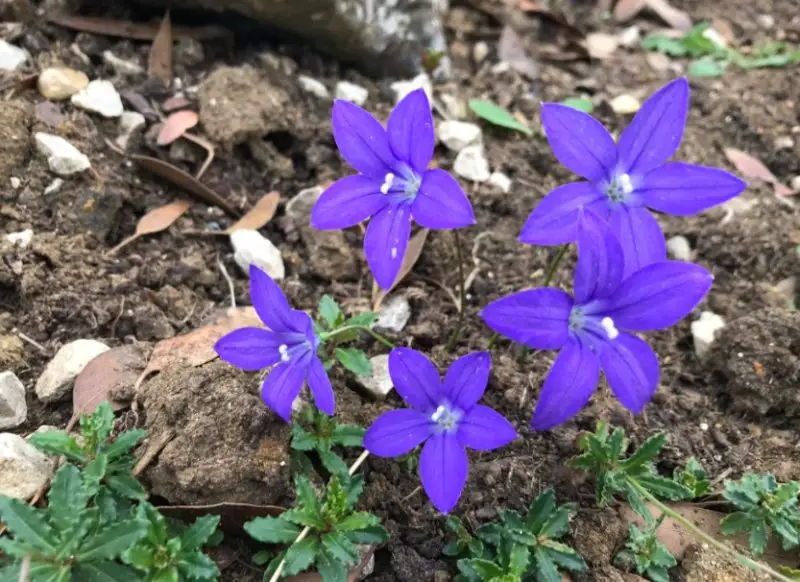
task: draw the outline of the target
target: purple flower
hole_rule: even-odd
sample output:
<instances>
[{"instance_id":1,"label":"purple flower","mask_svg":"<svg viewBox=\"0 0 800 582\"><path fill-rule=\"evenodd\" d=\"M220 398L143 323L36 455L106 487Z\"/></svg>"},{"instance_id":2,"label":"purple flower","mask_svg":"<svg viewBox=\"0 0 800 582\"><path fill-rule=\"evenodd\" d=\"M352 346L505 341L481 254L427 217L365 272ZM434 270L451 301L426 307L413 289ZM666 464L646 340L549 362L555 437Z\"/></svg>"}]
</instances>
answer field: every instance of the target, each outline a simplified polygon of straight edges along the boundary
<instances>
[{"instance_id":1,"label":"purple flower","mask_svg":"<svg viewBox=\"0 0 800 582\"><path fill-rule=\"evenodd\" d=\"M542 124L555 155L564 166L587 180L563 185L550 192L533 211L522 228L520 240L527 244L552 245L576 241L579 208L586 207L608 221L621 244L625 259L625 275L666 258L664 235L648 209L679 216L692 215L724 202L739 194L747 184L724 170L677 162L666 163L679 146L686 122L689 100L689 88L686 78L680 78L664 86L646 101L616 143L606 129L590 115L562 105L549 103L542 105Z\"/></svg>"},{"instance_id":2,"label":"purple flower","mask_svg":"<svg viewBox=\"0 0 800 582\"><path fill-rule=\"evenodd\" d=\"M443 382L431 361L421 353L407 348L396 348L389 355L389 372L397 392L413 408L390 411L379 417L366 432L363 445L372 454L383 457L396 457L407 453L424 442L419 461L420 478L423 488L434 506L443 513L449 512L457 503L467 479L468 461L465 446L484 452L506 445L516 437L516 432L508 420L492 409L477 403L487 387L491 364L490 355L486 352L472 353L457 360L449 367Z\"/></svg>"},{"instance_id":3,"label":"purple flower","mask_svg":"<svg viewBox=\"0 0 800 582\"><path fill-rule=\"evenodd\" d=\"M574 297L557 288L541 288L519 292L500 299L488 305L480 315L494 331L533 348L560 351L543 385L531 425L538 430L550 429L572 417L587 403L595 389L602 369L612 391L624 406L638 414L650 400L659 384L659 366L656 355L647 343L632 333L659 330L672 326L684 317L702 300L712 284L712 275L699 265L675 261L665 261L648 265L624 280L622 248L606 222L588 210L580 214L577 237L578 257L574 280Z\"/></svg>"},{"instance_id":4,"label":"purple flower","mask_svg":"<svg viewBox=\"0 0 800 582\"><path fill-rule=\"evenodd\" d=\"M387 289L393 284L401 266L410 236L411 218L424 227L432 229L449 229L466 227L475 223L472 206L456 180L444 170L427 168L433 156L435 141L434 124L426 94L421 89L412 92L403 99L390 114L386 129L371 115L363 109L346 101L338 100L334 103L332 117L333 135L341 154L358 173L336 181L321 196L312 210L311 221L313 227L325 230L348 228L372 217L365 234L364 248L367 261L380 288Z\"/></svg>"},{"instance_id":5,"label":"purple flower","mask_svg":"<svg viewBox=\"0 0 800 582\"><path fill-rule=\"evenodd\" d=\"M278 285L264 272L256 267L250 266L250 292L253 305L259 317L268 328L248 327L235 330L222 337L215 345L215 350L221 359L246 371L256 371L272 366L262 385L261 396L266 405L286 421L290 422L293 402L300 392L305 381L308 385L318 409L331 416L334 412L335 406L332 386L322 363L316 354L320 341L315 332L311 317L303 311L292 309Z\"/></svg>"}]
</instances>

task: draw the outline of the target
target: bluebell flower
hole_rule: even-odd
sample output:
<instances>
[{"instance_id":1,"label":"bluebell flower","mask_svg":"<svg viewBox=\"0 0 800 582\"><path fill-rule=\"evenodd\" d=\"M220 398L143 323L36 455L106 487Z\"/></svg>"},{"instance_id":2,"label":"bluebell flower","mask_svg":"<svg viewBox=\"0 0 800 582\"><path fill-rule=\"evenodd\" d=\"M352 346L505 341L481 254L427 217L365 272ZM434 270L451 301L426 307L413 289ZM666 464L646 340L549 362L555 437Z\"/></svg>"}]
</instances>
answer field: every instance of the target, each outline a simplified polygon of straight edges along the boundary
<instances>
[{"instance_id":1,"label":"bluebell flower","mask_svg":"<svg viewBox=\"0 0 800 582\"><path fill-rule=\"evenodd\" d=\"M468 461L465 447L485 452L506 445L516 437L516 431L507 419L489 407L477 404L484 392L488 382L491 364L490 354L483 352L472 353L457 360L449 367L443 382L433 363L421 353L407 348L396 348L389 355L389 372L397 392L412 408L389 411L379 417L366 432L363 445L372 454L383 457L394 457L406 454L420 444L425 443L419 458L419 473L423 488L433 505L443 513L447 513L456 505L467 479Z\"/></svg>"},{"instance_id":2,"label":"bluebell flower","mask_svg":"<svg viewBox=\"0 0 800 582\"><path fill-rule=\"evenodd\" d=\"M284 294L278 286L266 273L255 266L250 266L250 291L252 303L259 317L268 329L256 327L246 327L235 330L222 337L215 345L215 350L221 359L245 371L255 371L272 367L263 382L261 389L261 396L266 405L287 422L291 420L292 404L299 394L304 384L308 384L317 408L328 415L333 415L335 408L333 389L323 364L317 355L320 340L315 332L312 319L307 313L291 308Z\"/></svg>"},{"instance_id":3,"label":"bluebell flower","mask_svg":"<svg viewBox=\"0 0 800 582\"><path fill-rule=\"evenodd\" d=\"M666 163L679 146L686 123L689 101L689 85L684 77L665 85L647 100L621 135L617 143L604 127L590 115L563 105L549 103L542 105L542 124L554 154L563 165L586 180L563 185L550 192L536 207L522 228L519 239L527 244L552 245L572 242L577 238L578 209L584 206L608 221L622 246L625 258L625 275L666 258L664 235L649 209L677 216L692 215L729 200L743 191L747 184L724 170L678 162Z\"/></svg>"},{"instance_id":4,"label":"bluebell flower","mask_svg":"<svg viewBox=\"0 0 800 582\"><path fill-rule=\"evenodd\" d=\"M347 101L338 100L334 103L332 115L333 136L341 154L358 173L338 180L324 191L312 210L311 223L314 228L326 230L347 228L371 218L365 233L364 250L370 268L380 288L387 289L394 283L402 263L410 236L411 218L424 227L431 229L450 229L467 227L475 223L473 209L464 191L450 174L440 169L427 169L434 153L435 133L429 102L423 90L419 89L408 94L390 114L386 128L365 110Z\"/></svg>"},{"instance_id":5,"label":"bluebell flower","mask_svg":"<svg viewBox=\"0 0 800 582\"><path fill-rule=\"evenodd\" d=\"M557 288L543 288L521 291L495 301L484 308L481 315L489 327L515 341L536 349L560 351L543 385L531 424L534 429L544 430L552 428L578 413L586 404L596 388L602 369L612 391L624 406L635 413L640 413L656 391L659 381L659 365L656 355L647 343L634 334L668 328L684 318L704 298L712 283L712 274L696 264L674 261L653 263L625 278L622 247L606 222L589 210L579 214L578 239L578 258L574 279L574 297Z\"/></svg>"}]
</instances>

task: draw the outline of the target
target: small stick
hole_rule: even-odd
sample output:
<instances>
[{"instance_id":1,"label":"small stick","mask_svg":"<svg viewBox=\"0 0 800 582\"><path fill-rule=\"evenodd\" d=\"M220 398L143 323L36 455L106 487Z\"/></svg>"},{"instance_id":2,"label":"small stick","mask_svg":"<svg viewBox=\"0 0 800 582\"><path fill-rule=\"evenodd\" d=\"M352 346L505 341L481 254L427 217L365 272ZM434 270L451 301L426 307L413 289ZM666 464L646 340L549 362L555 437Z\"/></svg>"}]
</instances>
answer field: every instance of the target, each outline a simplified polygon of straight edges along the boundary
<instances>
[{"instance_id":1,"label":"small stick","mask_svg":"<svg viewBox=\"0 0 800 582\"><path fill-rule=\"evenodd\" d=\"M175 434L170 429L167 432L163 434L159 440L154 443L151 443L132 471L133 476L137 476L145 470L153 460L164 448L170 442L175 438Z\"/></svg>"},{"instance_id":2,"label":"small stick","mask_svg":"<svg viewBox=\"0 0 800 582\"><path fill-rule=\"evenodd\" d=\"M233 281L229 275L225 266L218 257L217 259L217 265L223 276L227 282L229 289L231 301L231 307L236 308L235 290Z\"/></svg>"},{"instance_id":3,"label":"small stick","mask_svg":"<svg viewBox=\"0 0 800 582\"><path fill-rule=\"evenodd\" d=\"M22 332L17 329L13 330L18 336L21 339L37 348L40 352L46 353L47 349L43 346Z\"/></svg>"},{"instance_id":4,"label":"small stick","mask_svg":"<svg viewBox=\"0 0 800 582\"><path fill-rule=\"evenodd\" d=\"M213 145L202 137L194 135L188 132L185 132L182 137L204 148L207 152L207 156L204 162L196 174L195 178L199 181L202 177L215 157L215 151Z\"/></svg>"}]
</instances>

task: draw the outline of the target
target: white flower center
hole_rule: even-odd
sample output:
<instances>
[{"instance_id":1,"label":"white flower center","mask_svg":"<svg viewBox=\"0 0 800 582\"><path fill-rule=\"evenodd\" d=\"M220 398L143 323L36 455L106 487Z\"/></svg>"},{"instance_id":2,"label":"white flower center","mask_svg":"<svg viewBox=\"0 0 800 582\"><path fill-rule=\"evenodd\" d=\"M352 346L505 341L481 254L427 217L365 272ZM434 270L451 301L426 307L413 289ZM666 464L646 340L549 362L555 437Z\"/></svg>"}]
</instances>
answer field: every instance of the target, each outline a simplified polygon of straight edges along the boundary
<instances>
[{"instance_id":1,"label":"white flower center","mask_svg":"<svg viewBox=\"0 0 800 582\"><path fill-rule=\"evenodd\" d=\"M385 175L384 181L380 188L381 193L388 194L389 191L393 184L395 176L393 173L390 172Z\"/></svg>"},{"instance_id":2,"label":"white flower center","mask_svg":"<svg viewBox=\"0 0 800 582\"><path fill-rule=\"evenodd\" d=\"M291 359L288 353L288 346L285 344L283 344L279 346L279 352L281 357L281 361L283 362L287 362Z\"/></svg>"},{"instance_id":3,"label":"white flower center","mask_svg":"<svg viewBox=\"0 0 800 582\"><path fill-rule=\"evenodd\" d=\"M452 410L444 404L439 405L430 418L446 431L449 431L455 428L462 414L457 410Z\"/></svg>"},{"instance_id":4,"label":"white flower center","mask_svg":"<svg viewBox=\"0 0 800 582\"><path fill-rule=\"evenodd\" d=\"M606 316L601 319L601 324L607 335L609 339L613 340L617 338L620 332L616 328L614 322L612 318Z\"/></svg>"},{"instance_id":5,"label":"white flower center","mask_svg":"<svg viewBox=\"0 0 800 582\"><path fill-rule=\"evenodd\" d=\"M624 173L614 176L606 188L606 194L609 199L615 202L624 202L634 190L631 178L628 174Z\"/></svg>"},{"instance_id":6,"label":"white flower center","mask_svg":"<svg viewBox=\"0 0 800 582\"><path fill-rule=\"evenodd\" d=\"M396 259L397 257L397 253L398 251L396 247L392 247L391 252L391 257L392 259Z\"/></svg>"}]
</instances>

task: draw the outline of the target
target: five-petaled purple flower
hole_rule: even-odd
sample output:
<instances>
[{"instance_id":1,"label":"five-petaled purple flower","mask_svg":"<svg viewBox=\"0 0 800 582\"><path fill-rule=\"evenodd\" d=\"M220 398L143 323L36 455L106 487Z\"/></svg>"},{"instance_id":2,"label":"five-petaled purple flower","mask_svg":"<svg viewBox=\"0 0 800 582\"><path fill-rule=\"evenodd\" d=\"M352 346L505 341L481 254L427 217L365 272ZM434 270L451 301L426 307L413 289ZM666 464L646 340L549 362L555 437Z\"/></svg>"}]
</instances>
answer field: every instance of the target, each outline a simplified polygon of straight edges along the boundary
<instances>
[{"instance_id":1,"label":"five-petaled purple flower","mask_svg":"<svg viewBox=\"0 0 800 582\"><path fill-rule=\"evenodd\" d=\"M664 329L680 321L702 300L712 284L712 275L699 265L669 260L651 264L623 280L624 262L622 248L606 222L590 211L580 211L578 221L578 258L574 278L574 298L558 288L542 288L518 292L491 303L480 314L492 329L518 342L536 349L561 349L544 383L531 424L532 428L540 430L550 429L572 417L587 403L595 389L602 369L612 391L625 407L638 414L648 402L659 385L659 365L656 355L647 343L632 333Z\"/></svg>"},{"instance_id":2,"label":"five-petaled purple flower","mask_svg":"<svg viewBox=\"0 0 800 582\"><path fill-rule=\"evenodd\" d=\"M656 220L647 209L679 216L693 215L730 199L747 187L743 181L723 170L678 162L666 163L679 146L686 122L689 99L689 88L686 78L680 78L664 86L646 101L615 144L614 139L600 123L589 115L563 105L547 103L542 106L542 124L554 154L564 166L587 180L560 186L546 196L527 219L519 238L523 243L545 245L561 244L576 241L579 208L585 207L608 220L623 249L625 259L624 276L666 258L664 236Z\"/></svg>"},{"instance_id":3,"label":"five-petaled purple flower","mask_svg":"<svg viewBox=\"0 0 800 582\"><path fill-rule=\"evenodd\" d=\"M472 353L457 360L451 365L442 381L436 368L426 356L412 349L396 348L389 355L389 372L397 392L413 408L389 411L378 418L367 431L364 438L364 446L372 454L384 457L395 457L407 453L425 441L419 460L419 469L422 486L435 507L443 513L449 512L457 503L467 479L468 463L465 447L486 451L506 445L516 437L515 430L509 421L491 408L477 404L487 386L491 364L490 355L485 352Z\"/></svg>"},{"instance_id":4,"label":"five-petaled purple flower","mask_svg":"<svg viewBox=\"0 0 800 582\"><path fill-rule=\"evenodd\" d=\"M317 407L326 414L333 415L335 407L332 386L324 367L316 352L320 341L314 330L312 319L307 313L290 307L281 289L267 274L256 267L250 266L250 288L251 300L258 315L268 328L248 327L237 329L222 337L215 345L215 350L221 359L244 370L254 371L273 366L262 384L261 395L266 405L287 422L291 420L292 404L306 381L310 389Z\"/></svg>"},{"instance_id":5,"label":"five-petaled purple flower","mask_svg":"<svg viewBox=\"0 0 800 582\"><path fill-rule=\"evenodd\" d=\"M461 187L451 175L440 169L427 169L434 153L435 135L432 115L426 94L421 89L410 93L391 112L385 129L377 119L363 109L347 101L338 100L334 103L332 115L333 136L341 154L358 173L336 181L321 196L312 210L311 223L314 228L326 230L347 228L371 218L365 233L364 248L367 261L380 288L387 289L394 283L402 263L410 236L411 218L424 227L432 229L449 229L467 227L475 223L472 206Z\"/></svg>"}]
</instances>

